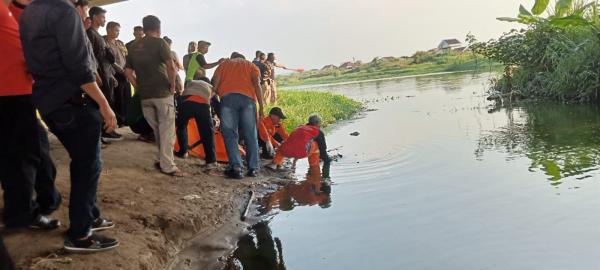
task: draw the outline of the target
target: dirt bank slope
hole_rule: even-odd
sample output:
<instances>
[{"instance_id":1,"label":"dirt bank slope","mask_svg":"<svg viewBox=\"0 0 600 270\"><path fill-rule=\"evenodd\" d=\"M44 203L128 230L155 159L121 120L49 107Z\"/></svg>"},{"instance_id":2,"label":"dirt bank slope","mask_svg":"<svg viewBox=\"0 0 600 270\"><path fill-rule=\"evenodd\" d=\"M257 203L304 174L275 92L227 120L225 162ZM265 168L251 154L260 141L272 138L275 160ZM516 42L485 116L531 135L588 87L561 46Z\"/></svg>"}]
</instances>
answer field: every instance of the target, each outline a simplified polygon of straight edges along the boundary
<instances>
[{"instance_id":1,"label":"dirt bank slope","mask_svg":"<svg viewBox=\"0 0 600 270\"><path fill-rule=\"evenodd\" d=\"M63 221L63 227L59 230L51 232L13 231L2 230L3 237L19 269L162 269L183 246L186 241L200 234L208 234L219 229L233 217L238 216L248 190L262 188L269 182L266 178L238 181L225 179L219 176L213 176L203 173L198 160L192 159L176 161L181 169L188 173L188 177L177 179L161 174L153 168L156 152L154 145L138 142L134 134L126 133L124 141L114 143L103 152L104 165L98 195L98 204L104 217L114 220L117 226L106 234L118 238L121 242L121 246L115 250L91 255L72 255L64 254L61 249L68 222L68 204L69 192L68 155L58 141L51 136L51 152L58 169L57 185L63 196L63 205L53 216ZM183 198L187 195L198 195L196 199L187 200Z\"/></svg>"}]
</instances>

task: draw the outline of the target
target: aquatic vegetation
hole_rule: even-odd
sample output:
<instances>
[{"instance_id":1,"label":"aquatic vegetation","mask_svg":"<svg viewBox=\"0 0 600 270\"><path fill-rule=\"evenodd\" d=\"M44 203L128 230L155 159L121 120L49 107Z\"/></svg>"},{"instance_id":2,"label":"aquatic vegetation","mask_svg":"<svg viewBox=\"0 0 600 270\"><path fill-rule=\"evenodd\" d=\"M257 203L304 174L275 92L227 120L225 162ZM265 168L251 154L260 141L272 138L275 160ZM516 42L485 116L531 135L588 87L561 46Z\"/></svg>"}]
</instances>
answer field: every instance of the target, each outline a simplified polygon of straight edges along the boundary
<instances>
[{"instance_id":1,"label":"aquatic vegetation","mask_svg":"<svg viewBox=\"0 0 600 270\"><path fill-rule=\"evenodd\" d=\"M576 1L560 0L555 2L553 10L548 0L538 0L530 12L523 5L517 18L497 18L500 20L518 22L525 24L525 28L520 30L514 29L497 39L486 42L474 42L470 45L474 51L485 56L489 59L502 63L505 67L502 77L493 82L493 89L503 93L519 93L527 98L556 100L569 103L576 102L595 102L600 101L599 93L600 87L600 20L597 1ZM546 17L539 16L546 11L550 15Z\"/></svg>"},{"instance_id":2,"label":"aquatic vegetation","mask_svg":"<svg viewBox=\"0 0 600 270\"><path fill-rule=\"evenodd\" d=\"M317 113L322 117L323 125L325 126L333 124L339 121L349 119L362 109L362 104L344 96L325 92L309 91L296 91L280 90L277 104L272 105L265 109L265 114L267 114L271 107L277 106L282 108L288 119L285 121L287 130L290 131L300 125L305 124L308 118L312 114Z\"/></svg>"}]
</instances>

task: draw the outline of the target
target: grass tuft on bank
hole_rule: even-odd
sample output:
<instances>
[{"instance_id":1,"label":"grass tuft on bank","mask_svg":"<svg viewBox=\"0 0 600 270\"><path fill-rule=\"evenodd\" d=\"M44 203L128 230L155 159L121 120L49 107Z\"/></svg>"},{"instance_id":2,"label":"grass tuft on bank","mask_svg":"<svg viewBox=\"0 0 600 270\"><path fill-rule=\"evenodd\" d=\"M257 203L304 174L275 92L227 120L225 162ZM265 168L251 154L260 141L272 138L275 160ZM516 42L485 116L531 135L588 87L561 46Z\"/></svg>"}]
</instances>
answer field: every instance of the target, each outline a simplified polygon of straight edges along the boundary
<instances>
[{"instance_id":1,"label":"grass tuft on bank","mask_svg":"<svg viewBox=\"0 0 600 270\"><path fill-rule=\"evenodd\" d=\"M273 106L281 107L288 118L285 120L286 130L291 131L298 126L306 123L308 118L311 114L318 113L322 118L324 127L335 123L339 121L350 119L352 117L362 109L362 104L356 101L341 95L324 92L310 91L302 91L280 90L279 95L279 99L277 103L265 108L266 115Z\"/></svg>"}]
</instances>

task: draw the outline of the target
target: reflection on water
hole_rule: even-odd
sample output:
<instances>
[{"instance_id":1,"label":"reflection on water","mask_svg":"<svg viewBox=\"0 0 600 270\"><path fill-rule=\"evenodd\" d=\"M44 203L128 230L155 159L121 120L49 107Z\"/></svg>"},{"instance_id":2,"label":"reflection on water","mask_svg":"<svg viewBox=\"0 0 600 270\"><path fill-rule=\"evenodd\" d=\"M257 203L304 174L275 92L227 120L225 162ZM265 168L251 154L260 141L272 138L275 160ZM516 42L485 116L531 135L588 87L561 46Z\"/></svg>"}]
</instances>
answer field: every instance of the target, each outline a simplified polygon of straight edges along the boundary
<instances>
[{"instance_id":1,"label":"reflection on water","mask_svg":"<svg viewBox=\"0 0 600 270\"><path fill-rule=\"evenodd\" d=\"M279 190L268 195L263 199L261 213L265 215L272 214L277 209L283 211L290 211L299 206L309 206L318 205L322 208L327 208L331 206L331 187L329 180L330 163L324 163L322 173L319 167L310 167L306 176L306 180L291 184ZM237 248L234 253L228 269L259 270L285 270L286 268L284 261L282 243L279 238L273 237L269 222L265 220L256 224L251 227L251 233L240 238L238 242Z\"/></svg>"},{"instance_id":2,"label":"reflection on water","mask_svg":"<svg viewBox=\"0 0 600 270\"><path fill-rule=\"evenodd\" d=\"M331 185L327 182L323 181L323 179L327 180L329 177L329 172L330 164L326 162L323 167L323 172L322 175L318 167L310 167L306 176L306 180L296 183L291 184L288 186L266 196L263 201L262 205L263 207L262 214L266 214L271 213L274 209L278 209L282 211L290 211L299 206L309 206L318 205L322 208L329 208L331 205L331 198L330 194L331 190Z\"/></svg>"},{"instance_id":3,"label":"reflection on water","mask_svg":"<svg viewBox=\"0 0 600 270\"><path fill-rule=\"evenodd\" d=\"M553 186L560 186L564 178L573 177L581 180L592 177L591 173L599 169L600 159L600 112L597 106L574 106L551 104L535 104L516 109L508 109L500 113L506 113L509 119L507 125L498 129L485 132L480 138L475 154L478 159L482 159L486 151L493 150L503 151L508 154L508 160L524 156L531 160L530 171L541 170L547 175Z\"/></svg>"},{"instance_id":4,"label":"reflection on water","mask_svg":"<svg viewBox=\"0 0 600 270\"><path fill-rule=\"evenodd\" d=\"M597 269L600 237L600 202L598 198L600 167L600 110L595 106L572 106L553 104L538 104L488 110L491 103L485 100L486 85L493 74L455 74L325 87L322 91L340 93L359 100L368 100L373 111L328 131L327 140L332 148L339 148L344 157L332 165L331 172L336 184L333 192L327 180L329 168L325 167L322 173L299 166L299 181L262 199L262 212L268 220L253 227L252 233L241 239L234 257L240 269L322 269L335 270L358 269L426 269L437 270L460 269ZM358 131L358 137L348 135Z\"/></svg>"},{"instance_id":5,"label":"reflection on water","mask_svg":"<svg viewBox=\"0 0 600 270\"><path fill-rule=\"evenodd\" d=\"M267 221L262 221L252 227L252 233L241 237L238 242L237 248L233 255L232 261L228 269L261 270L284 270L286 269L283 257L283 252L281 240L277 237L273 237Z\"/></svg>"}]
</instances>

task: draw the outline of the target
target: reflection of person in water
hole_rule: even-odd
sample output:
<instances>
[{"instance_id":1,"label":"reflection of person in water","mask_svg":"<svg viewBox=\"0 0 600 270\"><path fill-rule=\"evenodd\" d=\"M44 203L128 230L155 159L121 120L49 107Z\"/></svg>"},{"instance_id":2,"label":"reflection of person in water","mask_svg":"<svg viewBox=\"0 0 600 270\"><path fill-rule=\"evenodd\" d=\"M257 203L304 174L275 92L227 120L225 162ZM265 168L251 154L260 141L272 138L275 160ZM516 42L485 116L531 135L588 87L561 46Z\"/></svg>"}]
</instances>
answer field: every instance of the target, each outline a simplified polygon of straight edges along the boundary
<instances>
[{"instance_id":1,"label":"reflection of person in water","mask_svg":"<svg viewBox=\"0 0 600 270\"><path fill-rule=\"evenodd\" d=\"M256 236L250 235L243 236L238 243L238 247L234 253L234 257L237 258L242 265L244 270L284 270L286 269L283 257L281 241L277 237L273 238L271 230L268 226L268 222L264 221L253 226L252 228Z\"/></svg>"},{"instance_id":2,"label":"reflection of person in water","mask_svg":"<svg viewBox=\"0 0 600 270\"><path fill-rule=\"evenodd\" d=\"M317 204L323 208L328 208L331 204L331 196L330 198L331 186L323 181L325 179L329 179L329 174L330 162L325 162L323 166L323 173L320 172L320 168L317 166L310 167L306 176L306 180L301 182L292 184L267 196L263 204L265 213L270 212L274 207L284 211L291 211L296 205L305 206L312 206Z\"/></svg>"},{"instance_id":3,"label":"reflection of person in water","mask_svg":"<svg viewBox=\"0 0 600 270\"><path fill-rule=\"evenodd\" d=\"M274 208L278 208L284 211L288 211L293 209L295 205L319 205L323 208L328 208L331 204L331 200L330 196L331 188L329 184L322 180L329 179L330 162L324 162L322 174L318 165L310 167L306 177L306 180L292 185L268 195L265 199L264 204L264 210L268 213ZM234 257L242 264L244 270L285 270L281 241L277 237L273 238L268 222L264 221L257 224L252 227L253 234L241 237L238 243L238 247L234 253Z\"/></svg>"}]
</instances>

